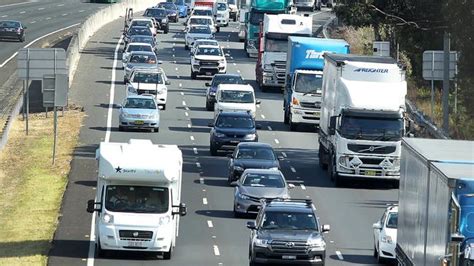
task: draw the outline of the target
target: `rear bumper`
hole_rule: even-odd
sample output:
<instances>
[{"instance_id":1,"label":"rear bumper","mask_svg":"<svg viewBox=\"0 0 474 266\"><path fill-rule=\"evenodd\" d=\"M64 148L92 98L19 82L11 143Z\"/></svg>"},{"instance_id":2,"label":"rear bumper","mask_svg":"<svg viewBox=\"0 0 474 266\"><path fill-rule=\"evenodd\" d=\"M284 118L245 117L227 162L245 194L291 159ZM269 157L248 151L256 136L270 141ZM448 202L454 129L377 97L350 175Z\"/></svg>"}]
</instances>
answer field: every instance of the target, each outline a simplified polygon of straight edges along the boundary
<instances>
[{"instance_id":1,"label":"rear bumper","mask_svg":"<svg viewBox=\"0 0 474 266\"><path fill-rule=\"evenodd\" d=\"M0 33L0 39L18 39L22 37L24 35L21 33L19 33L15 31L13 32L9 32L9 31L7 32L3 31L1 32Z\"/></svg>"}]
</instances>

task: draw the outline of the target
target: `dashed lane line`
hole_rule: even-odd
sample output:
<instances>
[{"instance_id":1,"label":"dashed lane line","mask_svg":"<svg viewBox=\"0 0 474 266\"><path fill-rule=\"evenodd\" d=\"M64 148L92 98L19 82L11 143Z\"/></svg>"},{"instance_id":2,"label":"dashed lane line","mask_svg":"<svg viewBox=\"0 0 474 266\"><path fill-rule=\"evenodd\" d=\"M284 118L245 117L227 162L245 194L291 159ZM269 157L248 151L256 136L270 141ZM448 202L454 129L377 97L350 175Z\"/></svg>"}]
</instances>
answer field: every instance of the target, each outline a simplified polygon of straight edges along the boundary
<instances>
[{"instance_id":1,"label":"dashed lane line","mask_svg":"<svg viewBox=\"0 0 474 266\"><path fill-rule=\"evenodd\" d=\"M201 168L201 164L198 162L196 162L196 166L197 168ZM201 178L200 177L200 179L201 179ZM204 181L203 180L203 182L204 182Z\"/></svg>"},{"instance_id":2,"label":"dashed lane line","mask_svg":"<svg viewBox=\"0 0 474 266\"><path fill-rule=\"evenodd\" d=\"M186 106L186 102L184 101L182 101L182 105L185 106Z\"/></svg>"},{"instance_id":3,"label":"dashed lane line","mask_svg":"<svg viewBox=\"0 0 474 266\"><path fill-rule=\"evenodd\" d=\"M282 155L284 155L282 156L286 158L287 156L288 155L284 152L281 152Z\"/></svg>"},{"instance_id":4,"label":"dashed lane line","mask_svg":"<svg viewBox=\"0 0 474 266\"><path fill-rule=\"evenodd\" d=\"M199 180L200 184L204 184L204 178L200 177L202 178L199 178Z\"/></svg>"},{"instance_id":5,"label":"dashed lane line","mask_svg":"<svg viewBox=\"0 0 474 266\"><path fill-rule=\"evenodd\" d=\"M264 119L265 119L265 117L262 113L261 115L261 118Z\"/></svg>"},{"instance_id":6,"label":"dashed lane line","mask_svg":"<svg viewBox=\"0 0 474 266\"><path fill-rule=\"evenodd\" d=\"M300 186L302 190L306 190L306 188L304 184L300 184Z\"/></svg>"},{"instance_id":7,"label":"dashed lane line","mask_svg":"<svg viewBox=\"0 0 474 266\"><path fill-rule=\"evenodd\" d=\"M189 116L188 112L185 112L185 116Z\"/></svg>"},{"instance_id":8,"label":"dashed lane line","mask_svg":"<svg viewBox=\"0 0 474 266\"><path fill-rule=\"evenodd\" d=\"M278 144L280 143L278 139L274 139L275 143Z\"/></svg>"},{"instance_id":9,"label":"dashed lane line","mask_svg":"<svg viewBox=\"0 0 474 266\"><path fill-rule=\"evenodd\" d=\"M272 127L271 126L267 126L268 130L271 131L272 131Z\"/></svg>"},{"instance_id":10,"label":"dashed lane line","mask_svg":"<svg viewBox=\"0 0 474 266\"><path fill-rule=\"evenodd\" d=\"M204 198L202 199L203 205L207 205L208 203L207 198Z\"/></svg>"},{"instance_id":11,"label":"dashed lane line","mask_svg":"<svg viewBox=\"0 0 474 266\"><path fill-rule=\"evenodd\" d=\"M213 228L213 224L211 220L208 220L207 223L209 228Z\"/></svg>"},{"instance_id":12,"label":"dashed lane line","mask_svg":"<svg viewBox=\"0 0 474 266\"><path fill-rule=\"evenodd\" d=\"M220 256L220 254L219 249L217 245L214 245L213 248L215 257L216 256Z\"/></svg>"},{"instance_id":13,"label":"dashed lane line","mask_svg":"<svg viewBox=\"0 0 474 266\"><path fill-rule=\"evenodd\" d=\"M195 140L194 137L195 136L190 136L190 138L193 142Z\"/></svg>"},{"instance_id":14,"label":"dashed lane line","mask_svg":"<svg viewBox=\"0 0 474 266\"><path fill-rule=\"evenodd\" d=\"M335 252L339 260L344 260L344 258L341 252L339 251L337 251Z\"/></svg>"}]
</instances>

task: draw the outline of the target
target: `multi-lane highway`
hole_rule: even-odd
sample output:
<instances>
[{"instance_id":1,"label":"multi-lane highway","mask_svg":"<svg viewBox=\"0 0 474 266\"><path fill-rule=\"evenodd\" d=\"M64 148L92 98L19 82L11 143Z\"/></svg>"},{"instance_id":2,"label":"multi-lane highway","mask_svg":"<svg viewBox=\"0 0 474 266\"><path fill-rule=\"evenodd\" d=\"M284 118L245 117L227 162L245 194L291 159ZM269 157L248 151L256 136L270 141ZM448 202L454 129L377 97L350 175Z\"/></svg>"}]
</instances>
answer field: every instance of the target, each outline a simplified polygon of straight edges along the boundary
<instances>
[{"instance_id":1,"label":"multi-lane highway","mask_svg":"<svg viewBox=\"0 0 474 266\"><path fill-rule=\"evenodd\" d=\"M183 28L180 24L172 25L169 35L160 34L158 56L163 62L162 66L172 83L169 87L167 109L161 113L160 133L118 131L118 109L114 106L121 103L125 96L120 58L121 50L119 31L123 21L118 20L106 26L94 35L83 52L71 90L71 101L84 107L87 115L80 133L80 142L75 152L68 188L64 198L60 219L49 260L50 265L182 265L204 266L217 265L248 265L248 242L249 232L245 225L249 219L234 218L232 212L233 189L226 184L228 159L224 156L212 157L209 152L209 130L207 126L213 115L205 109L205 83L208 79L190 80L189 52L184 49ZM170 261L156 261L153 256L145 256L141 253L116 253L107 258L94 258L92 239L91 216L86 211L86 201L94 197L97 166L95 159L95 150L101 141L126 142L131 138L150 139L155 143L176 144L182 149L184 158L182 198L188 207L188 215L181 219L179 237L173 257ZM286 158L282 162L282 170L288 182L297 185L290 193L293 198L313 198L322 223L331 225L331 231L326 235L327 245L327 265L374 264L373 252L372 223L379 219L386 205L395 201L398 191L380 182L362 183L356 182L345 188L335 188L324 171L319 168L317 158L318 147L317 134L313 128L308 128L301 132L292 132L283 124L282 93L262 93L255 84L255 60L247 58L243 50L243 43L238 42L236 23L227 28L223 28L215 37L230 55L228 59L228 73L239 73L256 88L257 97L262 102L257 111L257 123L263 127L259 132L259 140L271 144L277 152ZM328 17L328 11L314 14L316 20L323 20Z\"/></svg>"}]
</instances>

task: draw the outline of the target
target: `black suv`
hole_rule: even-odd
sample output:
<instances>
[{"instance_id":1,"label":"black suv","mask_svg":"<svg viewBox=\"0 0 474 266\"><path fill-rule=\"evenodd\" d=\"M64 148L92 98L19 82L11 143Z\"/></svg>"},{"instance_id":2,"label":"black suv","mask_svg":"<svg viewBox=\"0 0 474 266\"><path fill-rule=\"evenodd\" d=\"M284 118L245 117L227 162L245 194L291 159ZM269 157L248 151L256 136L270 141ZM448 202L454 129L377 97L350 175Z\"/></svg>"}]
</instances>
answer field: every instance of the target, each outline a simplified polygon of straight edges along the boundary
<instances>
[{"instance_id":1,"label":"black suv","mask_svg":"<svg viewBox=\"0 0 474 266\"><path fill-rule=\"evenodd\" d=\"M212 127L210 134L210 152L212 156L216 156L218 151L218 150L229 149L233 149L241 142L258 142L258 136L256 131L257 127L252 116L249 112L219 112L215 119L214 123L210 123L208 127Z\"/></svg>"},{"instance_id":2,"label":"black suv","mask_svg":"<svg viewBox=\"0 0 474 266\"><path fill-rule=\"evenodd\" d=\"M4 21L0 21L0 39L16 39L20 41L20 42L24 42L25 40L25 29L28 27L23 26L21 22L17 21L10 20L6 20Z\"/></svg>"},{"instance_id":3,"label":"black suv","mask_svg":"<svg viewBox=\"0 0 474 266\"><path fill-rule=\"evenodd\" d=\"M206 91L206 110L211 111L215 110L214 109L214 105L216 101L216 94L218 86L218 85L223 84L247 84L243 79L240 74L229 74L225 73L227 74L215 74L211 82L211 83L204 84L208 87Z\"/></svg>"},{"instance_id":4,"label":"black suv","mask_svg":"<svg viewBox=\"0 0 474 266\"><path fill-rule=\"evenodd\" d=\"M147 8L143 15L145 17L151 17L155 19L157 28L161 30L166 34L169 32L169 25L168 12L166 9L162 8Z\"/></svg>"},{"instance_id":5,"label":"black suv","mask_svg":"<svg viewBox=\"0 0 474 266\"><path fill-rule=\"evenodd\" d=\"M301 199L274 199L265 201L256 217L256 221L249 221L246 226L251 229L249 247L249 261L251 266L257 263L271 263L269 264L281 263L285 265L296 264L325 265L326 244L322 233L330 231L329 225L320 225L316 210L311 200Z\"/></svg>"},{"instance_id":6,"label":"black suv","mask_svg":"<svg viewBox=\"0 0 474 266\"><path fill-rule=\"evenodd\" d=\"M235 181L239 179L244 170L248 168L257 169L265 169L280 170L280 165L278 161L283 159L283 157L278 157L275 153L271 145L265 143L253 142L242 142L244 143L239 143L233 153L228 155L229 159L230 158L228 166L228 185Z\"/></svg>"}]
</instances>

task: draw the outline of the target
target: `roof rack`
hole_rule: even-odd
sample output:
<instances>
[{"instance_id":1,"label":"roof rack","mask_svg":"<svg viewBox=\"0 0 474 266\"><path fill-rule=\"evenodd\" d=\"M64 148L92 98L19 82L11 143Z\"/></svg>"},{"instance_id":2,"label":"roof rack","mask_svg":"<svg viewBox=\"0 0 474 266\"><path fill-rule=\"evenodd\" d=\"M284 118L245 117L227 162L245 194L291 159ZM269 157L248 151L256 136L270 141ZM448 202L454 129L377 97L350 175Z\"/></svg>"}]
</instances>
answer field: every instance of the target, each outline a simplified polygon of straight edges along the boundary
<instances>
[{"instance_id":1,"label":"roof rack","mask_svg":"<svg viewBox=\"0 0 474 266\"><path fill-rule=\"evenodd\" d=\"M309 206L313 203L312 199L304 199L286 198L266 198L261 200L267 204L271 203L272 202L281 202L298 203L304 203Z\"/></svg>"}]
</instances>

